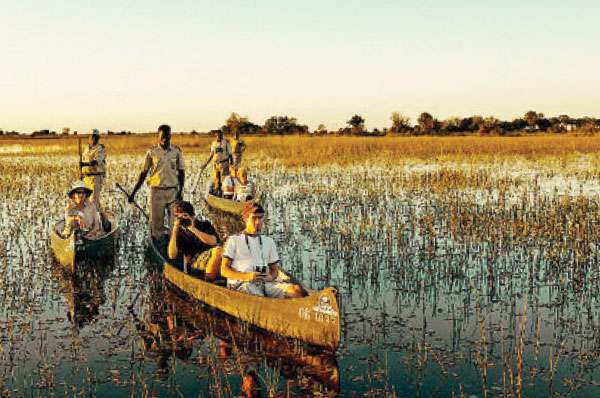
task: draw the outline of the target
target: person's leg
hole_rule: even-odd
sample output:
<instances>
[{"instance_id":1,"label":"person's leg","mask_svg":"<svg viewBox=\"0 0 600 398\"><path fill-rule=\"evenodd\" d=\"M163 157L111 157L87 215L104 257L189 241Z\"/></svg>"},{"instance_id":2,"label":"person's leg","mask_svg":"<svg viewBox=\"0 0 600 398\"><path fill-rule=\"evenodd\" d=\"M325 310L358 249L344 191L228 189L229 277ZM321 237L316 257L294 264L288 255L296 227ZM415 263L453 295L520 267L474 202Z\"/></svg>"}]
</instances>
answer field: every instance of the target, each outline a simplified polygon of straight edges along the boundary
<instances>
[{"instance_id":1,"label":"person's leg","mask_svg":"<svg viewBox=\"0 0 600 398\"><path fill-rule=\"evenodd\" d=\"M264 282L265 290L265 294L267 297L282 298L296 298L305 296L304 291L301 286L292 283L284 282Z\"/></svg>"},{"instance_id":2,"label":"person's leg","mask_svg":"<svg viewBox=\"0 0 600 398\"><path fill-rule=\"evenodd\" d=\"M215 247L210 250L210 257L206 263L205 274L205 279L212 281L218 278L222 255L223 249L222 247Z\"/></svg>"},{"instance_id":3,"label":"person's leg","mask_svg":"<svg viewBox=\"0 0 600 398\"><path fill-rule=\"evenodd\" d=\"M250 294L258 296L265 296L265 289L263 283L259 284L250 282L242 282L235 290L249 294Z\"/></svg>"},{"instance_id":4,"label":"person's leg","mask_svg":"<svg viewBox=\"0 0 600 398\"><path fill-rule=\"evenodd\" d=\"M155 188L152 188L150 192L151 208L150 216L151 220L151 233L153 238L160 238L164 230L164 215L166 204L164 200L163 190Z\"/></svg>"}]
</instances>

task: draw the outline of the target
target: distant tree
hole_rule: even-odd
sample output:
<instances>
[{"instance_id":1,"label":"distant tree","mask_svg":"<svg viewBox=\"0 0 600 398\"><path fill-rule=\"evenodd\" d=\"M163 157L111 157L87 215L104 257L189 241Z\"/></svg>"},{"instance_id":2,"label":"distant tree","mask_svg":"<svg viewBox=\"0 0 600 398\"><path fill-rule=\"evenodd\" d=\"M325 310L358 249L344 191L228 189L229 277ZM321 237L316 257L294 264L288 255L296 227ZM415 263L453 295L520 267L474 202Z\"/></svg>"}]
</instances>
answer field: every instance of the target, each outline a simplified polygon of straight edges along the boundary
<instances>
[{"instance_id":1,"label":"distant tree","mask_svg":"<svg viewBox=\"0 0 600 398\"><path fill-rule=\"evenodd\" d=\"M319 124L315 133L320 134L327 134L327 129L325 125L321 123L322 124Z\"/></svg>"},{"instance_id":2,"label":"distant tree","mask_svg":"<svg viewBox=\"0 0 600 398\"><path fill-rule=\"evenodd\" d=\"M432 115L427 112L422 112L424 113L421 113L417 121L421 132L425 134L431 133L433 129L434 129L436 125L436 121L433 117Z\"/></svg>"},{"instance_id":3,"label":"distant tree","mask_svg":"<svg viewBox=\"0 0 600 398\"><path fill-rule=\"evenodd\" d=\"M353 115L351 119L347 121L347 123L350 127L351 125L352 133L356 134L360 134L364 131L364 127L365 119L361 116L357 114Z\"/></svg>"},{"instance_id":4,"label":"distant tree","mask_svg":"<svg viewBox=\"0 0 600 398\"><path fill-rule=\"evenodd\" d=\"M463 119L456 117L452 117L450 118L445 120L441 122L440 126L440 130L444 132L445 133L454 133L462 131L464 131L467 129L462 129L462 123Z\"/></svg>"},{"instance_id":5,"label":"distant tree","mask_svg":"<svg viewBox=\"0 0 600 398\"><path fill-rule=\"evenodd\" d=\"M482 135L500 134L499 124L499 120L492 116L485 118L482 122L479 127L479 134Z\"/></svg>"},{"instance_id":6,"label":"distant tree","mask_svg":"<svg viewBox=\"0 0 600 398\"><path fill-rule=\"evenodd\" d=\"M234 134L232 133L238 132L241 125L246 123L248 122L248 118L247 117L243 117L238 114L234 112L233 111L227 120L225 125L226 127L225 131Z\"/></svg>"},{"instance_id":7,"label":"distant tree","mask_svg":"<svg viewBox=\"0 0 600 398\"><path fill-rule=\"evenodd\" d=\"M411 128L410 123L410 117L405 116L398 112L392 112L390 119L392 121L392 125L390 129L392 133L400 134L404 134L410 132Z\"/></svg>"},{"instance_id":8,"label":"distant tree","mask_svg":"<svg viewBox=\"0 0 600 398\"><path fill-rule=\"evenodd\" d=\"M284 116L273 116L266 120L263 129L267 134L303 134L308 132L308 126L304 125L299 125L296 118L292 117Z\"/></svg>"},{"instance_id":9,"label":"distant tree","mask_svg":"<svg viewBox=\"0 0 600 398\"><path fill-rule=\"evenodd\" d=\"M544 117L543 113L538 113L532 110L531 110L527 112L526 112L523 119L524 119L530 129L535 130L537 127L538 122L540 118Z\"/></svg>"}]
</instances>

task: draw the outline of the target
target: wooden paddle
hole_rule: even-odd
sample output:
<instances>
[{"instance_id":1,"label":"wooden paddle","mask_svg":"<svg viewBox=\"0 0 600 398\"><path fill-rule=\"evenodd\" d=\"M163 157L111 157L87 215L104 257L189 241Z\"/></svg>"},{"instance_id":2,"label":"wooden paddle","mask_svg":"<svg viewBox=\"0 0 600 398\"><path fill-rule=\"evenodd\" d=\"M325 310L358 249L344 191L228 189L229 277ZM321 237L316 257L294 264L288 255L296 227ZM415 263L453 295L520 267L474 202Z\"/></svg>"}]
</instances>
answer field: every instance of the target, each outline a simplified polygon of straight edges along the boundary
<instances>
[{"instance_id":1,"label":"wooden paddle","mask_svg":"<svg viewBox=\"0 0 600 398\"><path fill-rule=\"evenodd\" d=\"M79 163L79 170L80 180L83 180L82 163L82 146L81 137L78 137L78 145Z\"/></svg>"},{"instance_id":2,"label":"wooden paddle","mask_svg":"<svg viewBox=\"0 0 600 398\"><path fill-rule=\"evenodd\" d=\"M132 203L145 217L149 222L150 219L148 215L144 209L134 200ZM118 183L116 183L116 187L127 196L128 199L130 195L119 183Z\"/></svg>"}]
</instances>

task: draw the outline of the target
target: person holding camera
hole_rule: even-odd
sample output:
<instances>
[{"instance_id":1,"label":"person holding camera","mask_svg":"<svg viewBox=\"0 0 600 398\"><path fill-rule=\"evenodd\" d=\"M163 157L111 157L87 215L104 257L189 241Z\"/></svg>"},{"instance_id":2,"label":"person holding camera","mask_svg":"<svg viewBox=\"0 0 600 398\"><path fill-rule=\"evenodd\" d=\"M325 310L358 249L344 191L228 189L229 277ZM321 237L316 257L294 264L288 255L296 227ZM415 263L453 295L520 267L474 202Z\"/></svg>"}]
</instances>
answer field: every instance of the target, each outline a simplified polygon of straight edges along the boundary
<instances>
[{"instance_id":1,"label":"person holding camera","mask_svg":"<svg viewBox=\"0 0 600 398\"><path fill-rule=\"evenodd\" d=\"M167 252L169 259L175 259L181 255L184 261L184 272L187 272L188 268L204 271L206 280L213 280L217 278L221 259L222 249L216 245L219 243L217 232L209 221L201 221L195 218L195 211L193 206L190 202L184 201L179 201L174 204L173 210L175 221L170 236Z\"/></svg>"},{"instance_id":2,"label":"person holding camera","mask_svg":"<svg viewBox=\"0 0 600 398\"><path fill-rule=\"evenodd\" d=\"M154 146L147 152L144 162L143 169L133 190L128 199L128 203L133 203L137 192L140 188L147 176L150 188L151 216L151 234L154 239L160 238L166 232L164 224L165 213L167 213L167 221L170 229L173 224L173 220L171 207L175 201L182 200L185 178L183 154L179 147L171 144L171 126L162 124L158 129L158 144Z\"/></svg>"},{"instance_id":3,"label":"person holding camera","mask_svg":"<svg viewBox=\"0 0 600 398\"><path fill-rule=\"evenodd\" d=\"M307 294L300 285L292 283L284 276L280 276L279 267L280 261L275 244L272 238L265 236L261 234L265 216L265 212L261 205L254 203L246 205L243 216L246 226L243 233L229 237L223 250L221 265L221 275L228 280L228 288L255 295L280 298L289 298L302 297Z\"/></svg>"}]
</instances>

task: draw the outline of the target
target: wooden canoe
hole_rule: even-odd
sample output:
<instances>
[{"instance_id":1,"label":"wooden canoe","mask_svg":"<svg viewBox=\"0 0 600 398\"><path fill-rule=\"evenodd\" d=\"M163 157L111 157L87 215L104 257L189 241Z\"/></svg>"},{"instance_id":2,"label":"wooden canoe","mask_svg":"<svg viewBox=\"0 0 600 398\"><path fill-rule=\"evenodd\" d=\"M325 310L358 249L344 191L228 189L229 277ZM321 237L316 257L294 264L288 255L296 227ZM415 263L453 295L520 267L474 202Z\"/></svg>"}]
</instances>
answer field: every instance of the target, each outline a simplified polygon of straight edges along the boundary
<instances>
[{"instance_id":1,"label":"wooden canoe","mask_svg":"<svg viewBox=\"0 0 600 398\"><path fill-rule=\"evenodd\" d=\"M192 298L200 301L220 311L265 330L284 336L295 338L316 346L322 347L334 353L340 343L340 316L337 297L337 289L329 287L319 291L308 291L309 295L301 298L281 299L256 296L236 291L205 281L198 277L182 272L178 267L167 260L159 248L166 245L158 244L149 238L148 253L151 262L163 267L163 277L171 284Z\"/></svg>"},{"instance_id":2,"label":"wooden canoe","mask_svg":"<svg viewBox=\"0 0 600 398\"><path fill-rule=\"evenodd\" d=\"M244 209L247 204L255 202L255 200L252 200L243 202L227 199L212 195L208 192L206 195L206 201L209 206L215 209L225 212L237 215L242 215Z\"/></svg>"},{"instance_id":3,"label":"wooden canoe","mask_svg":"<svg viewBox=\"0 0 600 398\"><path fill-rule=\"evenodd\" d=\"M95 260L112 257L114 254L114 249L118 228L114 222L112 223L111 230L100 237L92 239L78 236L74 233L67 237L62 236L62 231L64 227L64 219L56 223L52 229L49 236L51 250L55 259L64 270L71 273L75 273L78 264L90 260Z\"/></svg>"}]
</instances>

